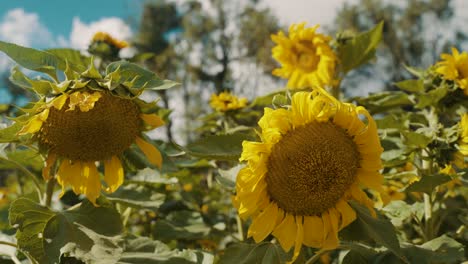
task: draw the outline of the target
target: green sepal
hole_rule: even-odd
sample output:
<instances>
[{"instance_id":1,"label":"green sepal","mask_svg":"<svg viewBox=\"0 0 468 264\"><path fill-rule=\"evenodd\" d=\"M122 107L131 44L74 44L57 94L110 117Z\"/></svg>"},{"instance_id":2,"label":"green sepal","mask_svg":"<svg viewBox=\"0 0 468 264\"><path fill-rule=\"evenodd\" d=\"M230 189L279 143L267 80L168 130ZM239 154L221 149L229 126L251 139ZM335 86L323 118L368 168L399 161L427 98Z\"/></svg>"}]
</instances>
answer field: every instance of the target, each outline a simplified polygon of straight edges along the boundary
<instances>
[{"instance_id":1,"label":"green sepal","mask_svg":"<svg viewBox=\"0 0 468 264\"><path fill-rule=\"evenodd\" d=\"M162 90L171 88L177 85L177 83L172 81L160 79L156 74L139 66L139 65L125 61L117 61L109 64L106 69L106 79L112 79L113 82L126 86L133 94L138 93L137 89L138 90L144 89L157 90Z\"/></svg>"},{"instance_id":2,"label":"green sepal","mask_svg":"<svg viewBox=\"0 0 468 264\"><path fill-rule=\"evenodd\" d=\"M91 58L90 62L87 69L82 73L81 74L82 78L83 77L94 79L100 79L104 78L102 76L96 68L94 64L94 58Z\"/></svg>"}]
</instances>

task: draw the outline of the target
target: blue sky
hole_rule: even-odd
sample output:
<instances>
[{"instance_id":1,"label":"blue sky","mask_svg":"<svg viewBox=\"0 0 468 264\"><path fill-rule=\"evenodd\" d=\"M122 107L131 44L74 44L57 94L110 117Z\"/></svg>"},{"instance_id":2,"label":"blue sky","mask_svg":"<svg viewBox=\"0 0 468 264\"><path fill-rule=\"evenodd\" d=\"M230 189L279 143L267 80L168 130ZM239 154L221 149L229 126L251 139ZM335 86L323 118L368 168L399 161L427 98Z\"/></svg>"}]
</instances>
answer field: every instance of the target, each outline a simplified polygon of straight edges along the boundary
<instances>
[{"instance_id":1,"label":"blue sky","mask_svg":"<svg viewBox=\"0 0 468 264\"><path fill-rule=\"evenodd\" d=\"M38 14L42 23L53 33L63 35L67 35L71 30L73 17L80 17L81 21L88 23L98 20L103 17L119 17L125 20L129 18L134 18L139 14L141 5L144 1L126 0L81 0L77 1L63 0L6 0L0 2L0 18L5 16L9 10L20 8L29 13L34 13Z\"/></svg>"}]
</instances>

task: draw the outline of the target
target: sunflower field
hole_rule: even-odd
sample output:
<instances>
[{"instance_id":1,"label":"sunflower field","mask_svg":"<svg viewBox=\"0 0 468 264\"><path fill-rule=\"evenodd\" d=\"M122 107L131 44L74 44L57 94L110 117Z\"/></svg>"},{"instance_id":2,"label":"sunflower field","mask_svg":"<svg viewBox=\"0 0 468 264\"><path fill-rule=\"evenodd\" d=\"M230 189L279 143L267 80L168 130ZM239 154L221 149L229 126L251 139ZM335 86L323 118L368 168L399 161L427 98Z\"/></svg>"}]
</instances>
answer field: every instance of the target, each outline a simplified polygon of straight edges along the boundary
<instances>
[{"instance_id":1,"label":"sunflower field","mask_svg":"<svg viewBox=\"0 0 468 264\"><path fill-rule=\"evenodd\" d=\"M259 263L466 263L468 236L468 112L468 52L454 48L448 53L439 54L439 60L425 70L402 64L412 77L393 84L394 90L373 93L365 97L348 97L342 92L349 72L380 59L375 54L384 33L383 21L367 31L350 34L337 32L335 37L325 34L318 25L295 24L272 35L270 55L278 65L270 74L285 80L284 87L248 99L229 90L213 93L202 104L209 105L211 111L198 119L202 124L196 128L197 138L185 143L150 136L172 122L171 110L161 102L170 90L175 97L183 82L163 78L137 61L120 59L119 51L130 44L102 32L96 33L86 54L67 48L40 50L0 41L0 50L17 63L11 70L10 82L34 94L35 99L4 118L0 133L0 263L77 263L121 264L192 263L248 264Z\"/></svg>"}]
</instances>

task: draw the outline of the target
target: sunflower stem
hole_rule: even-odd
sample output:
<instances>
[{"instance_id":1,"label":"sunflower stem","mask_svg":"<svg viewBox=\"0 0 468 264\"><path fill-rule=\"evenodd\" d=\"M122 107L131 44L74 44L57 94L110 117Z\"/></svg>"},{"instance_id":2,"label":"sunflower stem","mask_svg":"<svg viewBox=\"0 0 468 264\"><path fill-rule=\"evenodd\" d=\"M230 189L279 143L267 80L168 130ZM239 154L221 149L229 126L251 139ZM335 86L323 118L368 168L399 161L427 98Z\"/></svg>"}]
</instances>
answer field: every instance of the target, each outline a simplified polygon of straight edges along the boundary
<instances>
[{"instance_id":1,"label":"sunflower stem","mask_svg":"<svg viewBox=\"0 0 468 264\"><path fill-rule=\"evenodd\" d=\"M423 194L424 208L425 228L425 233L427 240L431 240L433 237L433 222L432 211L433 209L431 195L425 193ZM433 170L433 163L428 150L423 150L422 153L423 158L422 162L422 166L423 172L424 173L423 177L426 176L431 175ZM430 160L423 159L425 158L423 157L430 159Z\"/></svg>"},{"instance_id":2,"label":"sunflower stem","mask_svg":"<svg viewBox=\"0 0 468 264\"><path fill-rule=\"evenodd\" d=\"M313 256L308 260L307 260L305 264L312 264L319 260L322 255L329 251L330 250L324 249L320 249L320 250L316 252L314 256Z\"/></svg>"},{"instance_id":3,"label":"sunflower stem","mask_svg":"<svg viewBox=\"0 0 468 264\"><path fill-rule=\"evenodd\" d=\"M4 241L0 241L0 245L7 245L13 247L18 248L18 245L10 242Z\"/></svg>"},{"instance_id":4,"label":"sunflower stem","mask_svg":"<svg viewBox=\"0 0 468 264\"><path fill-rule=\"evenodd\" d=\"M242 222L242 221L238 214L236 217L237 222L238 232L239 239L240 241L244 241L244 234Z\"/></svg>"},{"instance_id":5,"label":"sunflower stem","mask_svg":"<svg viewBox=\"0 0 468 264\"><path fill-rule=\"evenodd\" d=\"M56 180L54 179L56 178L51 178L47 183L45 197L45 206L50 207L51 205L52 198L55 185Z\"/></svg>"}]
</instances>

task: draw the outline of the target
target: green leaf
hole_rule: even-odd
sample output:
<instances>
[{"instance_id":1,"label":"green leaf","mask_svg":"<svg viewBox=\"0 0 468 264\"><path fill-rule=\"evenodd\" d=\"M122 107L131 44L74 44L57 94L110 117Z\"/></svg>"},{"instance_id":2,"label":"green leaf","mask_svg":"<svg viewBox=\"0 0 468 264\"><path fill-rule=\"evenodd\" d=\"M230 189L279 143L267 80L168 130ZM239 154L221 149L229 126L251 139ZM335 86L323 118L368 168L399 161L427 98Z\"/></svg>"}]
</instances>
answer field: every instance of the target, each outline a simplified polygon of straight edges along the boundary
<instances>
[{"instance_id":1,"label":"green leaf","mask_svg":"<svg viewBox=\"0 0 468 264\"><path fill-rule=\"evenodd\" d=\"M289 259L285 252L276 244L266 242L262 242L264 243L255 244L237 243L227 248L224 254L220 259L219 264L278 264L285 263Z\"/></svg>"},{"instance_id":2,"label":"green leaf","mask_svg":"<svg viewBox=\"0 0 468 264\"><path fill-rule=\"evenodd\" d=\"M410 99L406 93L397 91L395 92L384 92L371 95L365 98L356 98L358 104L366 107L372 114L384 112L393 109L401 109L402 106L406 106L413 105L413 103Z\"/></svg>"},{"instance_id":3,"label":"green leaf","mask_svg":"<svg viewBox=\"0 0 468 264\"><path fill-rule=\"evenodd\" d=\"M18 245L21 250L27 253L40 263L53 263L45 253L45 247L43 237L45 227L48 221L53 218L55 214L47 208L35 203L31 200L24 198L20 198L12 202L9 212L9 217L10 225L17 228L16 236Z\"/></svg>"},{"instance_id":4,"label":"green leaf","mask_svg":"<svg viewBox=\"0 0 468 264\"><path fill-rule=\"evenodd\" d=\"M434 252L431 258L432 262L439 263L459 263L459 261L465 260L465 247L460 243L444 234L440 237L436 238L421 245L422 248L430 250Z\"/></svg>"},{"instance_id":5,"label":"green leaf","mask_svg":"<svg viewBox=\"0 0 468 264\"><path fill-rule=\"evenodd\" d=\"M340 44L338 48L338 56L340 60L343 72L345 73L366 63L375 57L375 52L378 45L382 38L383 22L381 22L372 29L366 32L360 34L348 40L343 44Z\"/></svg>"},{"instance_id":6,"label":"green leaf","mask_svg":"<svg viewBox=\"0 0 468 264\"><path fill-rule=\"evenodd\" d=\"M148 168L144 168L144 169L138 171L138 172L135 176L131 177L130 181L128 182L142 183L163 184L174 184L178 183L178 179L175 177L170 177L170 178L165 175L161 174L159 171Z\"/></svg>"},{"instance_id":7,"label":"green leaf","mask_svg":"<svg viewBox=\"0 0 468 264\"><path fill-rule=\"evenodd\" d=\"M158 220L155 225L153 232L154 237L159 240L168 241L176 239L185 239L190 240L203 239L207 237L210 232L211 228L205 224L201 215L199 212L195 212L184 210L177 211L170 212L165 220Z\"/></svg>"},{"instance_id":8,"label":"green leaf","mask_svg":"<svg viewBox=\"0 0 468 264\"><path fill-rule=\"evenodd\" d=\"M389 220L382 217L375 218L369 213L368 209L358 203L354 201L350 201L349 203L352 208L356 211L357 215L357 223L367 235L373 239L376 243L387 248L393 252L393 253L401 258L404 258L401 251L398 239L397 240L396 232L394 227Z\"/></svg>"},{"instance_id":9,"label":"green leaf","mask_svg":"<svg viewBox=\"0 0 468 264\"><path fill-rule=\"evenodd\" d=\"M57 79L56 74L56 69L65 70L65 66L64 62L52 54L47 52L21 46L11 43L0 41L0 51L2 51L21 66L28 69L45 73L51 76L55 79Z\"/></svg>"},{"instance_id":10,"label":"green leaf","mask_svg":"<svg viewBox=\"0 0 468 264\"><path fill-rule=\"evenodd\" d=\"M0 130L0 143L4 143L15 142L19 140L18 132L21 130L24 125L18 122L15 122L14 124L8 127L1 129Z\"/></svg>"},{"instance_id":11,"label":"green leaf","mask_svg":"<svg viewBox=\"0 0 468 264\"><path fill-rule=\"evenodd\" d=\"M289 104L288 99L285 95L281 94L276 94L273 98L272 103L275 108L280 108L288 104Z\"/></svg>"},{"instance_id":12,"label":"green leaf","mask_svg":"<svg viewBox=\"0 0 468 264\"><path fill-rule=\"evenodd\" d=\"M172 250L165 244L159 241L155 241L145 237L129 237L125 239L124 250L117 264L190 264L197 263L204 264L213 263L214 259L213 255L203 252L192 250Z\"/></svg>"},{"instance_id":13,"label":"green leaf","mask_svg":"<svg viewBox=\"0 0 468 264\"><path fill-rule=\"evenodd\" d=\"M426 147L430 142L431 144L432 139L424 134L415 132L403 131L401 131L401 133L405 139L404 142L408 147L417 148L421 149Z\"/></svg>"},{"instance_id":14,"label":"green leaf","mask_svg":"<svg viewBox=\"0 0 468 264\"><path fill-rule=\"evenodd\" d=\"M57 57L64 61L67 61L68 64L71 69L79 73L84 72L88 67L90 63L91 59L90 57L83 55L80 51L72 49L66 48L56 48L54 49L50 49L44 50L47 52Z\"/></svg>"},{"instance_id":15,"label":"green leaf","mask_svg":"<svg viewBox=\"0 0 468 264\"><path fill-rule=\"evenodd\" d=\"M218 170L219 176L216 177L216 179L220 184L229 189L234 189L236 184L236 180L238 173L243 166L244 168L244 166L240 164L228 170L224 170L220 169Z\"/></svg>"},{"instance_id":16,"label":"green leaf","mask_svg":"<svg viewBox=\"0 0 468 264\"><path fill-rule=\"evenodd\" d=\"M101 241L108 237L112 237L121 233L123 228L119 213L114 209L110 203L101 198L98 201L101 206L95 207L86 200L79 206L71 210L60 212L54 212L48 208L42 206L26 198L19 198L13 202L10 208L10 224L17 228L17 233L18 245L22 250L27 252L40 263L58 263L61 254L69 252L63 247L74 245L84 252L89 252L95 250L101 250L94 239L90 234L94 233L100 236ZM85 230L91 230L89 233Z\"/></svg>"},{"instance_id":17,"label":"green leaf","mask_svg":"<svg viewBox=\"0 0 468 264\"><path fill-rule=\"evenodd\" d=\"M224 160L238 160L242 152L242 142L245 140L249 140L252 138L247 135L239 133L234 134L224 135L213 135L202 138L199 140L189 144L185 147L181 147L189 154L197 157L201 157L209 159Z\"/></svg>"},{"instance_id":18,"label":"green leaf","mask_svg":"<svg viewBox=\"0 0 468 264\"><path fill-rule=\"evenodd\" d=\"M107 199L114 202L120 203L133 208L151 210L155 211L163 204L165 199L165 195L161 193L156 192L152 187L135 184L128 184L122 186L115 192L107 196Z\"/></svg>"},{"instance_id":19,"label":"green leaf","mask_svg":"<svg viewBox=\"0 0 468 264\"><path fill-rule=\"evenodd\" d=\"M433 175L427 175L423 177L418 181L412 183L404 190L407 192L423 192L429 194L431 194L434 189L434 188L451 180L452 178L449 176L445 174L437 174Z\"/></svg>"},{"instance_id":20,"label":"green leaf","mask_svg":"<svg viewBox=\"0 0 468 264\"><path fill-rule=\"evenodd\" d=\"M109 64L106 69L106 79L110 79L114 83L113 87L115 87L115 84L122 84L132 90L148 89L155 90L162 90L171 88L177 85L177 83L169 80L162 80L154 73L139 66L139 65L125 61L117 61Z\"/></svg>"},{"instance_id":21,"label":"green leaf","mask_svg":"<svg viewBox=\"0 0 468 264\"><path fill-rule=\"evenodd\" d=\"M403 201L392 201L382 209L389 218L394 226L400 227L411 217L412 213L412 206L408 204Z\"/></svg>"},{"instance_id":22,"label":"green leaf","mask_svg":"<svg viewBox=\"0 0 468 264\"><path fill-rule=\"evenodd\" d=\"M341 264L361 264L372 263L372 259L378 254L378 252L371 248L360 244L354 243L346 243L346 247L350 249L350 251L345 256Z\"/></svg>"},{"instance_id":23,"label":"green leaf","mask_svg":"<svg viewBox=\"0 0 468 264\"><path fill-rule=\"evenodd\" d=\"M437 89L432 90L425 94L422 94L417 97L418 101L416 105L417 108L421 109L428 106L436 105L441 99L445 97L448 92L448 87L446 86L443 86L439 87L435 88Z\"/></svg>"},{"instance_id":24,"label":"green leaf","mask_svg":"<svg viewBox=\"0 0 468 264\"><path fill-rule=\"evenodd\" d=\"M416 93L420 93L424 92L424 83L423 79L419 79L415 80L406 80L399 82L395 83L396 86L401 89L409 92Z\"/></svg>"}]
</instances>

